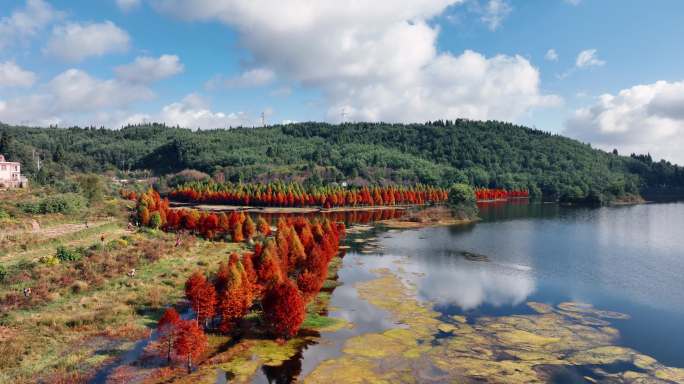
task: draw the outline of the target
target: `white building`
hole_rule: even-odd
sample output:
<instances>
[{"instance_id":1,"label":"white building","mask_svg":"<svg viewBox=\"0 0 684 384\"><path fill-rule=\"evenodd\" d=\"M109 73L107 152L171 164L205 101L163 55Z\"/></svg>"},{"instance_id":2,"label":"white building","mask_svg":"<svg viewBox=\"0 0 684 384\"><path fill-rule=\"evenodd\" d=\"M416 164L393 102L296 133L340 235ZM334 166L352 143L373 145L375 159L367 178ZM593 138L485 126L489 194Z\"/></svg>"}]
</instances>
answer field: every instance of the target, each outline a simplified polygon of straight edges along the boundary
<instances>
[{"instance_id":1,"label":"white building","mask_svg":"<svg viewBox=\"0 0 684 384\"><path fill-rule=\"evenodd\" d=\"M27 178L21 175L21 164L18 162L9 162L5 160L4 156L0 153L0 188L23 188L28 186L28 182Z\"/></svg>"}]
</instances>

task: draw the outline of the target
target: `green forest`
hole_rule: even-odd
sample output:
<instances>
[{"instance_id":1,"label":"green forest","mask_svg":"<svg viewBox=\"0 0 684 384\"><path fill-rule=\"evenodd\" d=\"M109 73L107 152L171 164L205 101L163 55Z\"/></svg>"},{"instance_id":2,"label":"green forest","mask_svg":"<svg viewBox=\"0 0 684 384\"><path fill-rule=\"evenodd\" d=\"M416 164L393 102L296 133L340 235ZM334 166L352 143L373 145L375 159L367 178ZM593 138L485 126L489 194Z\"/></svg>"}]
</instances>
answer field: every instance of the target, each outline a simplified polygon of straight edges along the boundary
<instances>
[{"instance_id":1,"label":"green forest","mask_svg":"<svg viewBox=\"0 0 684 384\"><path fill-rule=\"evenodd\" d=\"M338 125L313 122L254 128L239 128L196 131L157 124L130 126L117 130L98 128L41 128L0 125L0 149L9 159L22 162L24 171L36 184L58 183L68 173L111 173L124 177L145 175L163 176L190 169L199 171L192 174L206 174L218 181L245 182L262 182L276 179L314 184L345 182L357 185L405 185L419 183L443 187L458 183L467 183L475 187L528 189L533 197L571 202L606 202L620 197L647 193L681 191L684 184L684 168L665 161L654 162L650 155L621 155L594 149L590 145L558 135L503 122L457 120L428 122L423 124L349 123ZM42 162L39 170L37 158Z\"/></svg>"}]
</instances>

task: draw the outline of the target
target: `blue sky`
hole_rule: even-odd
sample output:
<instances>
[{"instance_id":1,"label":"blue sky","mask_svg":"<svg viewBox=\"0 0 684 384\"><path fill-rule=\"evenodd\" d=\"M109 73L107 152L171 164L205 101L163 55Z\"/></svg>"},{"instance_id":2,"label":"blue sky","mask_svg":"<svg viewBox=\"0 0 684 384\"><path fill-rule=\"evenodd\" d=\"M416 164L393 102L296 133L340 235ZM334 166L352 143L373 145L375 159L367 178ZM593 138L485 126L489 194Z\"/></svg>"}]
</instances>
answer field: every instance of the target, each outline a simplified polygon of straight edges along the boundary
<instances>
[{"instance_id":1,"label":"blue sky","mask_svg":"<svg viewBox=\"0 0 684 384\"><path fill-rule=\"evenodd\" d=\"M330 0L288 1L266 0L4 0L0 15L0 122L40 125L102 125L116 129L127 122L158 121L196 128L259 125L262 111L270 123L317 120L340 122L343 110L346 121L377 121L418 122L442 118L500 119L572 136L603 149L617 148L622 152L646 152L684 164L680 149L684 143L684 51L680 45L684 32L684 2L676 0L645 1L619 0L377 0L373 2Z\"/></svg>"}]
</instances>

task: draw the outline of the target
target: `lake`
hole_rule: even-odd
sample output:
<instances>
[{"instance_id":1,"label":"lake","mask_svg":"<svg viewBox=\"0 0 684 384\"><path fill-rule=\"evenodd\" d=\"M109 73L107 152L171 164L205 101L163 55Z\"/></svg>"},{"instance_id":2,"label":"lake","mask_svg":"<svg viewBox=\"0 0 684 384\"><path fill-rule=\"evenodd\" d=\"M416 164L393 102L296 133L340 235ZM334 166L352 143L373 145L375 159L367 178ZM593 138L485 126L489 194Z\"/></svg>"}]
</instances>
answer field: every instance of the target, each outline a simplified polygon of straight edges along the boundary
<instances>
[{"instance_id":1,"label":"lake","mask_svg":"<svg viewBox=\"0 0 684 384\"><path fill-rule=\"evenodd\" d=\"M342 285L333 292L330 315L351 321L354 327L323 334L319 343L307 347L296 358L280 367L271 367L260 372L254 382L287 382L296 376L304 377L317 370L323 361L345 357L343 349L350 339L405 326L390 315L392 307L381 309L359 296L356 285L377 278L377 271L389 271L402 276L402 281L412 289L417 300L430 308L442 322L462 318L478 329L499 329L495 319L525 319L540 316L530 302L546 304L556 312L578 320L567 329L592 326L603 330L618 329L609 345L621 346L656 359L665 366L684 367L684 331L684 203L672 203L596 208L561 207L555 204L518 204L486 204L480 207L482 221L468 225L401 230L385 230L381 228L350 234L348 242L353 247L347 254L339 274ZM641 372L641 366L607 364L603 365L583 365L549 374L553 382L586 382L584 378L602 379L601 372L607 375L628 370ZM577 315L584 304L560 304L569 302L590 304L608 314L587 320ZM436 333L431 343L436 348L442 348L442 338L459 338L459 330ZM447 378L451 373L432 361L429 368ZM488 345L489 350L497 350L498 345ZM612 311L626 316L611 316ZM499 359L510 355L508 350Z\"/></svg>"}]
</instances>

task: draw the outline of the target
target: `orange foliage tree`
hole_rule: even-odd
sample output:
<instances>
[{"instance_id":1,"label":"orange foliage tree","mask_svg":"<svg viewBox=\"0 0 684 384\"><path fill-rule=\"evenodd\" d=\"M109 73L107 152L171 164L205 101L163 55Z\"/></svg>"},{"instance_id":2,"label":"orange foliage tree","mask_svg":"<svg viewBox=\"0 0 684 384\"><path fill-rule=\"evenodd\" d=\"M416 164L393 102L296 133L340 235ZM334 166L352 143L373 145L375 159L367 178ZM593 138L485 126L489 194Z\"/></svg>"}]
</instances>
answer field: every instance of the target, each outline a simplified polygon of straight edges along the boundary
<instances>
[{"instance_id":1,"label":"orange foliage tree","mask_svg":"<svg viewBox=\"0 0 684 384\"><path fill-rule=\"evenodd\" d=\"M188 373L192 372L192 367L193 361L203 353L207 346L207 338L202 329L197 325L196 321L188 320L185 321L181 320L178 325L178 331L174 346L175 353L186 360Z\"/></svg>"},{"instance_id":2,"label":"orange foliage tree","mask_svg":"<svg viewBox=\"0 0 684 384\"><path fill-rule=\"evenodd\" d=\"M176 338L179 324L181 320L179 315L174 308L167 308L160 319L158 320L157 327L158 337L160 349L159 352L165 355L169 364L171 363L171 355L173 350L175 338Z\"/></svg>"},{"instance_id":3,"label":"orange foliage tree","mask_svg":"<svg viewBox=\"0 0 684 384\"><path fill-rule=\"evenodd\" d=\"M264 311L264 316L267 322L276 335L289 338L295 335L298 331L305 317L305 304L297 287L292 281L288 279L281 283L271 286L266 292L262 300L262 304Z\"/></svg>"},{"instance_id":4,"label":"orange foliage tree","mask_svg":"<svg viewBox=\"0 0 684 384\"><path fill-rule=\"evenodd\" d=\"M202 324L206 328L208 325L208 321L212 319L215 313L216 299L216 292L214 286L208 281L203 273L198 271L192 274L186 282L185 287L186 298L190 301L192 307L196 314L196 317L198 324Z\"/></svg>"}]
</instances>

